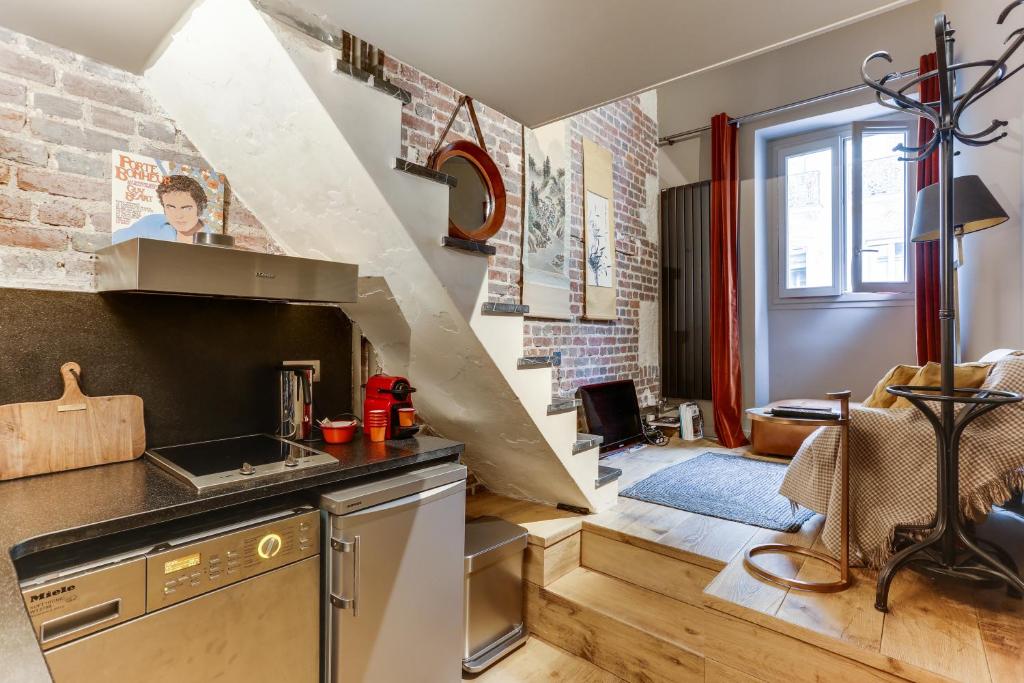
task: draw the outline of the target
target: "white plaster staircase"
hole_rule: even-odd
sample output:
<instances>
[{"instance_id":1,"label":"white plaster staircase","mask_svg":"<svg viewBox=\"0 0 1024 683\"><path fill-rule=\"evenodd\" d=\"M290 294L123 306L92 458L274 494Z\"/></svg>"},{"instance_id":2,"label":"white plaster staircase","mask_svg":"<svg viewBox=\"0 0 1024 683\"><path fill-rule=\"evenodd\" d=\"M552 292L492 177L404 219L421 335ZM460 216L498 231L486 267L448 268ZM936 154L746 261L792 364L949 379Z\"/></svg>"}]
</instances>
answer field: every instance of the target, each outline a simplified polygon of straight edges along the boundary
<instances>
[{"instance_id":1,"label":"white plaster staircase","mask_svg":"<svg viewBox=\"0 0 1024 683\"><path fill-rule=\"evenodd\" d=\"M551 367L523 360L523 310L487 301L487 260L467 250L441 247L447 224L448 185L420 173L398 157L403 99L336 70L337 53L328 46L259 12L248 0L202 0L181 23L145 74L156 96L209 162L228 176L233 189L288 254L357 263L361 270L359 303L342 307L379 352L385 371L410 377L418 389L416 404L423 417L443 435L466 442L465 461L487 488L504 495L598 511L615 504L618 486L616 472L598 466L597 439L576 433L576 406L551 401Z\"/></svg>"}]
</instances>

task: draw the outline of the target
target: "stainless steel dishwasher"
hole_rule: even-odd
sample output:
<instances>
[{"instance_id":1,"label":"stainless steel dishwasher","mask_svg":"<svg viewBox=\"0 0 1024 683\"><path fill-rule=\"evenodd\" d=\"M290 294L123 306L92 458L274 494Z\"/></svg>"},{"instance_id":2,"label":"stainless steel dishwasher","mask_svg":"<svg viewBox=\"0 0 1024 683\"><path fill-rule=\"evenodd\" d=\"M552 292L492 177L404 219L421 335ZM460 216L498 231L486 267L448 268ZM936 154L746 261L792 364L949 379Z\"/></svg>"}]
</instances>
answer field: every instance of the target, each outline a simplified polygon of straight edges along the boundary
<instances>
[{"instance_id":1,"label":"stainless steel dishwasher","mask_svg":"<svg viewBox=\"0 0 1024 683\"><path fill-rule=\"evenodd\" d=\"M269 512L248 511L242 519L221 514L174 526L161 538L150 530L121 534L40 559L32 578L23 578L20 588L55 682L136 681L178 683L185 680L213 680L229 682L276 681L315 683L319 674L320 515L313 507L307 505Z\"/></svg>"},{"instance_id":2,"label":"stainless steel dishwasher","mask_svg":"<svg viewBox=\"0 0 1024 683\"><path fill-rule=\"evenodd\" d=\"M333 683L451 683L461 680L464 528L466 467L449 462L362 485L322 494L320 504L325 516L325 604L324 643L326 681Z\"/></svg>"}]
</instances>

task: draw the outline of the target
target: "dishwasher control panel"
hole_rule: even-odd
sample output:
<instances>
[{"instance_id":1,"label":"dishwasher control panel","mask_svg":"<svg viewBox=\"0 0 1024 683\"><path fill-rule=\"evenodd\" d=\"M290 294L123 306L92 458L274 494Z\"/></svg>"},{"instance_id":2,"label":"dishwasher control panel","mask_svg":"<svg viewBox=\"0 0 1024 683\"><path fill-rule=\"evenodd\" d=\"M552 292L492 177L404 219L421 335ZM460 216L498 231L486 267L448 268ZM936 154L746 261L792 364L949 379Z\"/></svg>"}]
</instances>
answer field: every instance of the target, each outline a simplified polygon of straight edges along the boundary
<instances>
[{"instance_id":1,"label":"dishwasher control panel","mask_svg":"<svg viewBox=\"0 0 1024 683\"><path fill-rule=\"evenodd\" d=\"M318 511L308 511L297 515L271 521L210 538L193 541L187 539L174 543L172 548L159 548L147 555L146 580L146 611L150 612L237 582L296 561L317 555L320 551L320 519Z\"/></svg>"}]
</instances>

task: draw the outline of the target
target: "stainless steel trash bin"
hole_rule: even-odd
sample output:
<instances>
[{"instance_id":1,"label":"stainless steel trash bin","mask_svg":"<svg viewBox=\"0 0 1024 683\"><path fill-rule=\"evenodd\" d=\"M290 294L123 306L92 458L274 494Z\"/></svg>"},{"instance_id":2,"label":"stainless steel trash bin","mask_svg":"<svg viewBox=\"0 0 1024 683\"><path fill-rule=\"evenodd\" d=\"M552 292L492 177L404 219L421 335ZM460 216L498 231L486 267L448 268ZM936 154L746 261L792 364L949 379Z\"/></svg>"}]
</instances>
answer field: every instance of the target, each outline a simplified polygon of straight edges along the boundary
<instances>
[{"instance_id":1,"label":"stainless steel trash bin","mask_svg":"<svg viewBox=\"0 0 1024 683\"><path fill-rule=\"evenodd\" d=\"M527 529L495 517L480 517L466 522L464 566L464 626L465 632L463 669L471 674L482 671L504 655L525 643L527 636L523 618L523 557L527 544Z\"/></svg>"}]
</instances>

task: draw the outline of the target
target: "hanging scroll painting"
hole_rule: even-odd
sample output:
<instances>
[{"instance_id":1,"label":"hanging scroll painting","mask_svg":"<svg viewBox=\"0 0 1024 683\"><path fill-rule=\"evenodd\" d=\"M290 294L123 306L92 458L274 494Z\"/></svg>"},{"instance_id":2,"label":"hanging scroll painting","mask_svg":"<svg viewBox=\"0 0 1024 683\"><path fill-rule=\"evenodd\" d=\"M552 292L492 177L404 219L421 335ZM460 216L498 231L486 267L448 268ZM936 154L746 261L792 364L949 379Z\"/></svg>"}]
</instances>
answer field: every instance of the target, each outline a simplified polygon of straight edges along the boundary
<instances>
[{"instance_id":1,"label":"hanging scroll painting","mask_svg":"<svg viewBox=\"0 0 1024 683\"><path fill-rule=\"evenodd\" d=\"M525 182L525 203L523 241L523 279L522 302L530 307L529 316L558 319L570 319L570 281L568 271L570 240L569 213L571 190L569 178L569 153L570 149L568 123L561 121L533 129L524 128Z\"/></svg>"},{"instance_id":2,"label":"hanging scroll painting","mask_svg":"<svg viewBox=\"0 0 1024 683\"><path fill-rule=\"evenodd\" d=\"M584 316L588 319L601 320L616 320L616 285L614 201L612 190L612 159L610 151L585 138L583 142L583 170L585 298Z\"/></svg>"}]
</instances>

